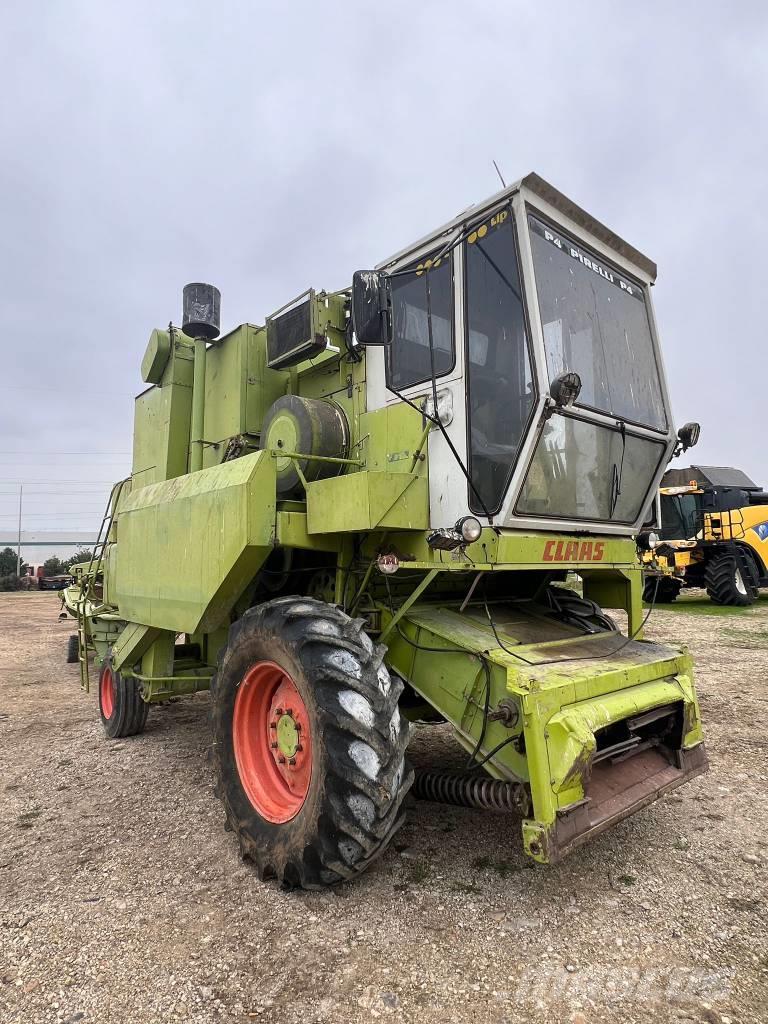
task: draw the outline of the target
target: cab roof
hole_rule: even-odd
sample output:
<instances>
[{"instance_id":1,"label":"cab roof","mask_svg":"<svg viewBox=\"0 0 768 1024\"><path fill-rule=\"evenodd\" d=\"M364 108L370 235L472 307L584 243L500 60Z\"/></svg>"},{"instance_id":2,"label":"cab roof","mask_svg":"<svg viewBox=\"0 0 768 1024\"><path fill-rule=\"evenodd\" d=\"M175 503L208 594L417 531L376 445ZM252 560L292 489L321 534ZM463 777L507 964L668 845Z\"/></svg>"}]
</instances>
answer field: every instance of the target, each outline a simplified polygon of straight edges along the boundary
<instances>
[{"instance_id":1,"label":"cab roof","mask_svg":"<svg viewBox=\"0 0 768 1024\"><path fill-rule=\"evenodd\" d=\"M657 266L654 262L572 201L561 192L537 174L532 172L478 204L472 205L441 227L408 246L379 265L378 269L383 269L430 241L450 233L475 216L481 216L484 210L496 205L505 198L510 198L523 188L542 199L577 225L587 231L609 248L637 267L655 281L657 274Z\"/></svg>"},{"instance_id":2,"label":"cab roof","mask_svg":"<svg viewBox=\"0 0 768 1024\"><path fill-rule=\"evenodd\" d=\"M759 491L760 487L756 484L742 471L733 467L713 466L691 466L687 468L675 468L667 471L662 480L661 487L686 485L695 479L699 487L728 488Z\"/></svg>"}]
</instances>

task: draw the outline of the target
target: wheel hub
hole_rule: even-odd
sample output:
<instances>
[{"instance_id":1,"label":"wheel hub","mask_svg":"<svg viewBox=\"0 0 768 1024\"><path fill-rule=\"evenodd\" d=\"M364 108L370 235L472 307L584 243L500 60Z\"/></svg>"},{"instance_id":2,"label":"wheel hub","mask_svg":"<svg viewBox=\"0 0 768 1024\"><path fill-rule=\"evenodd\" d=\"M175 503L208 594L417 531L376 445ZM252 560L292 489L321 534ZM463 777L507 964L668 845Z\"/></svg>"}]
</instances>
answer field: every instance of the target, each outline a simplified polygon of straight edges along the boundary
<instances>
[{"instance_id":1,"label":"wheel hub","mask_svg":"<svg viewBox=\"0 0 768 1024\"><path fill-rule=\"evenodd\" d=\"M738 592L743 596L747 596L747 590L741 570L737 567L735 570L735 585Z\"/></svg>"},{"instance_id":2,"label":"wheel hub","mask_svg":"<svg viewBox=\"0 0 768 1024\"><path fill-rule=\"evenodd\" d=\"M104 718L108 720L112 718L116 697L116 686L113 672L109 666L105 664L101 671L99 683L101 706Z\"/></svg>"},{"instance_id":3,"label":"wheel hub","mask_svg":"<svg viewBox=\"0 0 768 1024\"><path fill-rule=\"evenodd\" d=\"M297 686L285 669L273 662L258 662L245 675L236 695L232 729L235 758L241 783L248 799L261 816L275 823L287 822L298 813L308 794L312 765L309 714Z\"/></svg>"},{"instance_id":4,"label":"wheel hub","mask_svg":"<svg viewBox=\"0 0 768 1024\"><path fill-rule=\"evenodd\" d=\"M276 730L278 756L282 755L287 758L294 757L300 746L300 726L293 718L292 713L289 711L272 721L272 726Z\"/></svg>"}]
</instances>

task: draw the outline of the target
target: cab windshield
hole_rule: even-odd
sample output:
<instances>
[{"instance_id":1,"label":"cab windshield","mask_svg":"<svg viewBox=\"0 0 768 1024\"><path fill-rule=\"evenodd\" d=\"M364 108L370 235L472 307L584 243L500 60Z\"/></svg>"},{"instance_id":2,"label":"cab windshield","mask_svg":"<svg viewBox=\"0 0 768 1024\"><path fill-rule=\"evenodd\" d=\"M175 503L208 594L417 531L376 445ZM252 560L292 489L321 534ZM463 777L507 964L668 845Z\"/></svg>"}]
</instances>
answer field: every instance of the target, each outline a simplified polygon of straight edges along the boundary
<instances>
[{"instance_id":1,"label":"cab windshield","mask_svg":"<svg viewBox=\"0 0 768 1024\"><path fill-rule=\"evenodd\" d=\"M661 520L659 533L662 539L689 539L695 537L697 532L700 528L699 519L699 497L694 494L685 494L671 495L661 494Z\"/></svg>"},{"instance_id":2,"label":"cab windshield","mask_svg":"<svg viewBox=\"0 0 768 1024\"><path fill-rule=\"evenodd\" d=\"M631 525L641 516L651 487L666 450L666 438L635 431L636 426L663 436L668 425L644 287L588 248L531 213L527 215L546 360L546 375L550 382L563 373L576 372L581 379L581 392L573 407L551 413L540 436L515 508L519 514L559 519L601 521ZM614 423L594 422L587 409L612 418Z\"/></svg>"},{"instance_id":3,"label":"cab windshield","mask_svg":"<svg viewBox=\"0 0 768 1024\"><path fill-rule=\"evenodd\" d=\"M619 419L662 431L666 430L667 422L643 287L582 245L533 215L528 216L549 380L567 371L575 371L581 378L582 388L578 404L614 416Z\"/></svg>"}]
</instances>

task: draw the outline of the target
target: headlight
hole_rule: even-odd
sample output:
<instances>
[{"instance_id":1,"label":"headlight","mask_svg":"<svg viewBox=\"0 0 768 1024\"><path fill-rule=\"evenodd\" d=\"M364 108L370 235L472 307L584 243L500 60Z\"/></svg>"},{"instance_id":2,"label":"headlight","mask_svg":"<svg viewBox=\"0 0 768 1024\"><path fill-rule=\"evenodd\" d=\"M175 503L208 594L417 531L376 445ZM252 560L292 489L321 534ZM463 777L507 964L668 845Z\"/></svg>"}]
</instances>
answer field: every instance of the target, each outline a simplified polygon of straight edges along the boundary
<instances>
[{"instance_id":1,"label":"headlight","mask_svg":"<svg viewBox=\"0 0 768 1024\"><path fill-rule=\"evenodd\" d=\"M639 534L637 538L637 546L642 550L652 551L660 544L660 538L658 534L654 532L645 533Z\"/></svg>"},{"instance_id":2,"label":"headlight","mask_svg":"<svg viewBox=\"0 0 768 1024\"><path fill-rule=\"evenodd\" d=\"M464 542L468 543L472 543L478 540L482 532L482 527L479 521L473 516L467 516L460 519L456 524L456 532L460 534Z\"/></svg>"}]
</instances>

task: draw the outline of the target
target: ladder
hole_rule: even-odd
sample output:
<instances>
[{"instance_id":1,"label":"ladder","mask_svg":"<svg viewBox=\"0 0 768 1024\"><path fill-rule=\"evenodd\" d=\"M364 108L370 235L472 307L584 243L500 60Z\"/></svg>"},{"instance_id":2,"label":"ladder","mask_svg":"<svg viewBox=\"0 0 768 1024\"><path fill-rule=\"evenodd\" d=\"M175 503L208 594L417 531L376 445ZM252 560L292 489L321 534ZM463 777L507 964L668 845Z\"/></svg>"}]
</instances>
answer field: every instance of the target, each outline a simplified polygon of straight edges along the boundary
<instances>
[{"instance_id":1,"label":"ladder","mask_svg":"<svg viewBox=\"0 0 768 1024\"><path fill-rule=\"evenodd\" d=\"M99 599L95 591L95 584L98 573L103 570L103 558L119 500L125 485L131 478L129 477L118 482L112 487L88 566L80 579L80 592L76 604L77 615L78 653L81 689L88 693L90 689L89 666L89 655L92 648L90 642L88 609L92 609L95 602L102 603L103 597Z\"/></svg>"}]
</instances>

